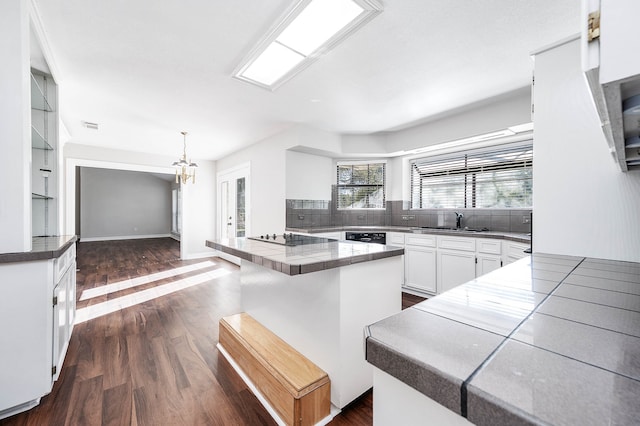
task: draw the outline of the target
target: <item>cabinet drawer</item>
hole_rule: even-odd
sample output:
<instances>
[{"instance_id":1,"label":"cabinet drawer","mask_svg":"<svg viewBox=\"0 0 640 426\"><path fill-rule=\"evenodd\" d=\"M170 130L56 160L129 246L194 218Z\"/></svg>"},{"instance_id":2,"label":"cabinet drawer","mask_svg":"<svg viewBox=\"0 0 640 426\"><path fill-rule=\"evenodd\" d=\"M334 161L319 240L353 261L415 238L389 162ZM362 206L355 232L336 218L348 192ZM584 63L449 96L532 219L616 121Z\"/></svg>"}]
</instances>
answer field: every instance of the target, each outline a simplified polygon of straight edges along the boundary
<instances>
[{"instance_id":1,"label":"cabinet drawer","mask_svg":"<svg viewBox=\"0 0 640 426\"><path fill-rule=\"evenodd\" d=\"M404 246L405 242L405 234L401 233L387 233L387 244L389 245Z\"/></svg>"},{"instance_id":2,"label":"cabinet drawer","mask_svg":"<svg viewBox=\"0 0 640 426\"><path fill-rule=\"evenodd\" d=\"M54 260L54 283L58 283L63 276L66 271L73 262L75 258L75 244L72 244L62 255Z\"/></svg>"},{"instance_id":3,"label":"cabinet drawer","mask_svg":"<svg viewBox=\"0 0 640 426\"><path fill-rule=\"evenodd\" d=\"M406 235L405 242L406 245L411 245L429 247L436 247L436 235L419 235L409 234L411 235Z\"/></svg>"},{"instance_id":4,"label":"cabinet drawer","mask_svg":"<svg viewBox=\"0 0 640 426\"><path fill-rule=\"evenodd\" d=\"M529 247L529 245L515 242L505 242L505 253L509 258L516 259L520 259L528 255L523 251Z\"/></svg>"},{"instance_id":5,"label":"cabinet drawer","mask_svg":"<svg viewBox=\"0 0 640 426\"><path fill-rule=\"evenodd\" d=\"M455 250L470 251L476 251L475 239L470 237L461 237L439 236L438 239L438 248Z\"/></svg>"},{"instance_id":6,"label":"cabinet drawer","mask_svg":"<svg viewBox=\"0 0 640 426\"><path fill-rule=\"evenodd\" d=\"M491 254L500 255L502 251L501 246L502 246L502 242L498 240L492 240L488 239L478 238L476 241L476 248L478 253Z\"/></svg>"}]
</instances>

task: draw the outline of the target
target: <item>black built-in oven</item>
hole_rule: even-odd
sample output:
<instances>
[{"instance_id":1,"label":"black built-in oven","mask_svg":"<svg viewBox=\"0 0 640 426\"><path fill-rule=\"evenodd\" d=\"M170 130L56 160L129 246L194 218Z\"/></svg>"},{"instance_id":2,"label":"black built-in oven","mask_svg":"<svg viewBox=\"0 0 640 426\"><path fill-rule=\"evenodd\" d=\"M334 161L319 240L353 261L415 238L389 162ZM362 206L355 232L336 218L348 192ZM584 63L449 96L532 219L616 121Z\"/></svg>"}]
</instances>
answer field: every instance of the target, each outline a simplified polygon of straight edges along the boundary
<instances>
[{"instance_id":1,"label":"black built-in oven","mask_svg":"<svg viewBox=\"0 0 640 426\"><path fill-rule=\"evenodd\" d=\"M346 232L346 240L373 243L382 244L386 244L386 232Z\"/></svg>"}]
</instances>

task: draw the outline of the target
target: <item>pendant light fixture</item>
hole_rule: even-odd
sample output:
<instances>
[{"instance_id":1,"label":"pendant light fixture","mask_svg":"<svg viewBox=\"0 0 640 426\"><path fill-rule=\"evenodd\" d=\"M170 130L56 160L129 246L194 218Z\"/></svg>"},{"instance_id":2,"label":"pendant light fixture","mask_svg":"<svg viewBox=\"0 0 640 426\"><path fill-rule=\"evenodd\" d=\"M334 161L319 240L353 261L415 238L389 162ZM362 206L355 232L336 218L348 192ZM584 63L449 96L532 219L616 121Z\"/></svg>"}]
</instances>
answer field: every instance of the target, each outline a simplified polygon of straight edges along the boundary
<instances>
[{"instance_id":1,"label":"pendant light fixture","mask_svg":"<svg viewBox=\"0 0 640 426\"><path fill-rule=\"evenodd\" d=\"M187 161L186 150L186 138L187 132L185 131L180 132L183 136L183 154L179 161L177 161L172 164L176 169L176 183L187 184L190 178L192 183L195 183L195 171L197 167L198 167L196 163L191 162L191 160Z\"/></svg>"}]
</instances>

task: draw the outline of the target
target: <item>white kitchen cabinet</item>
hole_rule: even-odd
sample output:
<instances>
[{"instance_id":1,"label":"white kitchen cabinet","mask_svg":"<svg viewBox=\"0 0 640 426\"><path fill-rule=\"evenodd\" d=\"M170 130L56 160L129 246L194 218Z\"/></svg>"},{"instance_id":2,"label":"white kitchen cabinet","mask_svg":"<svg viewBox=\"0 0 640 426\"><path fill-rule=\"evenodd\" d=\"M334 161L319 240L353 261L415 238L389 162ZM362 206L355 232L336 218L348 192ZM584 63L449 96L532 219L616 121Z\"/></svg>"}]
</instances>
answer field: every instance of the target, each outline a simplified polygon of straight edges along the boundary
<instances>
[{"instance_id":1,"label":"white kitchen cabinet","mask_svg":"<svg viewBox=\"0 0 640 426\"><path fill-rule=\"evenodd\" d=\"M405 269L404 286L410 290L413 289L430 294L436 294L437 290L436 257L436 237L432 235L412 234L405 234L405 253L404 257L405 265Z\"/></svg>"},{"instance_id":2,"label":"white kitchen cabinet","mask_svg":"<svg viewBox=\"0 0 640 426\"><path fill-rule=\"evenodd\" d=\"M58 258L31 261L0 263L0 289L2 293L0 300L0 321L3 325L0 341L0 363L5 366L0 372L0 419L30 409L38 404L41 397L49 393L60 372L71 334L75 315L75 245L73 244Z\"/></svg>"},{"instance_id":3,"label":"white kitchen cabinet","mask_svg":"<svg viewBox=\"0 0 640 426\"><path fill-rule=\"evenodd\" d=\"M405 287L436 295L437 289L436 264L436 249L432 248L417 246L405 245Z\"/></svg>"},{"instance_id":4,"label":"white kitchen cabinet","mask_svg":"<svg viewBox=\"0 0 640 426\"><path fill-rule=\"evenodd\" d=\"M400 247L404 247L405 243L405 235L404 233L396 232L387 232L386 235L386 244L388 245Z\"/></svg>"},{"instance_id":5,"label":"white kitchen cabinet","mask_svg":"<svg viewBox=\"0 0 640 426\"><path fill-rule=\"evenodd\" d=\"M581 42L583 71L585 72L600 119L603 132L609 146L609 153L617 162L621 171L640 170L640 156L637 152L640 129L637 104L634 100L640 95L640 56L629 53L629 43L636 38L637 17L640 13L640 3L636 0L583 0L581 23L583 25Z\"/></svg>"},{"instance_id":6,"label":"white kitchen cabinet","mask_svg":"<svg viewBox=\"0 0 640 426\"><path fill-rule=\"evenodd\" d=\"M405 248L405 234L398 232L386 232L386 245L388 246L401 247ZM402 257L403 268L402 269L402 274L400 278L400 282L403 287L405 286L405 254Z\"/></svg>"},{"instance_id":7,"label":"white kitchen cabinet","mask_svg":"<svg viewBox=\"0 0 640 426\"><path fill-rule=\"evenodd\" d=\"M68 257L73 256L72 260L64 262L64 267L58 268L62 270L61 276L54 289L54 302L53 306L54 310L53 363L53 380L55 381L59 376L70 339L75 319L76 270L75 255L75 246L73 245L62 255ZM56 264L62 259L58 258Z\"/></svg>"},{"instance_id":8,"label":"white kitchen cabinet","mask_svg":"<svg viewBox=\"0 0 640 426\"><path fill-rule=\"evenodd\" d=\"M482 238L476 238L476 277L478 277L486 274L501 267L503 263L502 258L502 241Z\"/></svg>"},{"instance_id":9,"label":"white kitchen cabinet","mask_svg":"<svg viewBox=\"0 0 640 426\"><path fill-rule=\"evenodd\" d=\"M510 241L504 241L503 252L503 264L506 265L522 258L526 257L528 254L523 251L527 249L531 246L528 244L521 243Z\"/></svg>"},{"instance_id":10,"label":"white kitchen cabinet","mask_svg":"<svg viewBox=\"0 0 640 426\"><path fill-rule=\"evenodd\" d=\"M476 256L474 252L470 252L446 250L438 250L437 257L437 279L438 293L444 292L466 282L473 280L476 276Z\"/></svg>"},{"instance_id":11,"label":"white kitchen cabinet","mask_svg":"<svg viewBox=\"0 0 640 426\"><path fill-rule=\"evenodd\" d=\"M438 236L437 267L437 285L438 293L441 293L476 278L476 242L475 238L469 237L443 236Z\"/></svg>"}]
</instances>

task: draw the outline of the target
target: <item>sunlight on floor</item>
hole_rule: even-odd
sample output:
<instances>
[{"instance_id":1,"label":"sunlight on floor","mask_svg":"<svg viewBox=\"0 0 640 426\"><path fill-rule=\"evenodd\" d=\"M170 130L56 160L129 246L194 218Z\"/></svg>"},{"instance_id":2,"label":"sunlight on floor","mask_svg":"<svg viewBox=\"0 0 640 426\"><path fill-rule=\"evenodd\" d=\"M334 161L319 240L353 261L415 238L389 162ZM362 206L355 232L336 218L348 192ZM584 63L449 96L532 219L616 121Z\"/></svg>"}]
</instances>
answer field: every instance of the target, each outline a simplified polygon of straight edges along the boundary
<instances>
[{"instance_id":1,"label":"sunlight on floor","mask_svg":"<svg viewBox=\"0 0 640 426\"><path fill-rule=\"evenodd\" d=\"M149 283L154 281L179 275L185 273L209 267L215 266L217 263L210 261L206 261L200 263L174 268L166 271L160 272L125 280L118 282L89 289L83 291L79 300L82 301L92 298L105 295L126 289Z\"/></svg>"},{"instance_id":2,"label":"sunlight on floor","mask_svg":"<svg viewBox=\"0 0 640 426\"><path fill-rule=\"evenodd\" d=\"M200 274L162 285L140 291L136 293L124 296L93 305L78 309L76 312L75 324L78 324L126 308L194 286L231 274L231 271L224 269L218 269L213 271Z\"/></svg>"}]
</instances>

